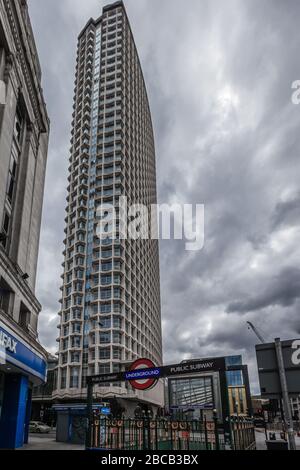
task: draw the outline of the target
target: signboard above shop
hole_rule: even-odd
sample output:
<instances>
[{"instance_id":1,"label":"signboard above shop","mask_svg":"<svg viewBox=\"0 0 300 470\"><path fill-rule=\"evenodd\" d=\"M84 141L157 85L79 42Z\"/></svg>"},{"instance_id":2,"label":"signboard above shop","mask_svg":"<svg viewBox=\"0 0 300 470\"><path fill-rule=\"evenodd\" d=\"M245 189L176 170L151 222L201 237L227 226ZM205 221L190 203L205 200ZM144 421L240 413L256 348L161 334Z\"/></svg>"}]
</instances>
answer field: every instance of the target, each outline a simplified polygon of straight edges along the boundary
<instances>
[{"instance_id":1,"label":"signboard above shop","mask_svg":"<svg viewBox=\"0 0 300 470\"><path fill-rule=\"evenodd\" d=\"M2 322L0 320L0 364L12 365L19 369L33 378L45 382L46 378L46 370L47 366L45 357L31 345L28 343L14 331Z\"/></svg>"}]
</instances>

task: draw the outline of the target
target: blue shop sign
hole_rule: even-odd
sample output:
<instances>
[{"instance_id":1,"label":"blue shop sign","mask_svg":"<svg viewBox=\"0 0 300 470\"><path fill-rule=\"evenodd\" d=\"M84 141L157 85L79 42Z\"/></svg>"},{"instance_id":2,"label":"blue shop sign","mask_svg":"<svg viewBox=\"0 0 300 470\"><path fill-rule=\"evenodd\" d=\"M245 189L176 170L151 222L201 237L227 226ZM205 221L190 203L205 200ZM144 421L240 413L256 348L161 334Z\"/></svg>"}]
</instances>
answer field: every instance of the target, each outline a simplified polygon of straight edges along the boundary
<instances>
[{"instance_id":1,"label":"blue shop sign","mask_svg":"<svg viewBox=\"0 0 300 470\"><path fill-rule=\"evenodd\" d=\"M0 322L0 358L5 361L23 370L22 371L39 378L45 382L46 380L46 371L47 367L46 362L42 356L38 352L34 352L30 345L28 344Z\"/></svg>"}]
</instances>

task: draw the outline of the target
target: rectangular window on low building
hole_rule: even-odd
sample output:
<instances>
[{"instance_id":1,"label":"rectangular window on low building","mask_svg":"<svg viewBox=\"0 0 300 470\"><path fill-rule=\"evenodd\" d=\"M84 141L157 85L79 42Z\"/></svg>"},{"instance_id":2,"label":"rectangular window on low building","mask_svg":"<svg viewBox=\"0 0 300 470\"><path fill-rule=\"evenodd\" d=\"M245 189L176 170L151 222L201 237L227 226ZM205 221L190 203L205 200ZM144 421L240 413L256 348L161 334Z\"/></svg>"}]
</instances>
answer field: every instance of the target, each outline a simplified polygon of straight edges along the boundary
<instances>
[{"instance_id":1,"label":"rectangular window on low building","mask_svg":"<svg viewBox=\"0 0 300 470\"><path fill-rule=\"evenodd\" d=\"M23 117L19 108L17 108L16 117L15 115L14 132L14 136L19 144L21 143L22 138L22 134L24 125L24 121Z\"/></svg>"},{"instance_id":2,"label":"rectangular window on low building","mask_svg":"<svg viewBox=\"0 0 300 470\"><path fill-rule=\"evenodd\" d=\"M29 325L30 325L31 315L31 314L27 307L21 302L21 304L19 316L19 324L23 329L27 330Z\"/></svg>"},{"instance_id":3,"label":"rectangular window on low building","mask_svg":"<svg viewBox=\"0 0 300 470\"><path fill-rule=\"evenodd\" d=\"M9 237L10 227L10 222L11 218L9 214L5 210L4 214L2 227L0 235L0 243L4 246L2 247L7 248L8 246Z\"/></svg>"},{"instance_id":4,"label":"rectangular window on low building","mask_svg":"<svg viewBox=\"0 0 300 470\"><path fill-rule=\"evenodd\" d=\"M8 201L12 204L15 188L16 184L17 172L17 162L13 154L11 156L9 171L7 187L7 195Z\"/></svg>"},{"instance_id":5,"label":"rectangular window on low building","mask_svg":"<svg viewBox=\"0 0 300 470\"><path fill-rule=\"evenodd\" d=\"M7 315L13 316L12 315L12 311L14 298L14 293L10 287L5 281L2 277L0 280L0 310L1 310Z\"/></svg>"}]
</instances>

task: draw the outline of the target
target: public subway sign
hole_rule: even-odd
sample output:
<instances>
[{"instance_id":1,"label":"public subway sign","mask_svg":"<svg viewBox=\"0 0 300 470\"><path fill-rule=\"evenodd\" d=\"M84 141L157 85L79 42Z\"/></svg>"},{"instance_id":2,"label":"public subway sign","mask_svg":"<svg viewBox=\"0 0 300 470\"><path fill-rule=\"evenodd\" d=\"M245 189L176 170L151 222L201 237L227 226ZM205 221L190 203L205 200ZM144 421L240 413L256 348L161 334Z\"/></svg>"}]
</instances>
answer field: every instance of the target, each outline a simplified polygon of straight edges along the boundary
<instances>
[{"instance_id":1,"label":"public subway sign","mask_svg":"<svg viewBox=\"0 0 300 470\"><path fill-rule=\"evenodd\" d=\"M188 373L206 371L210 371L214 369L214 361L207 361L209 362L191 363L182 364L174 366L169 366L169 371L170 375L177 374Z\"/></svg>"},{"instance_id":2,"label":"public subway sign","mask_svg":"<svg viewBox=\"0 0 300 470\"><path fill-rule=\"evenodd\" d=\"M140 359L134 362L127 371L114 374L110 374L88 377L88 383L94 385L125 381L129 381L134 387L140 390L145 390L153 387L159 378L204 372L217 372L226 371L225 358L213 358L215 359L210 359L186 362L167 366L155 367L151 360L145 359Z\"/></svg>"}]
</instances>

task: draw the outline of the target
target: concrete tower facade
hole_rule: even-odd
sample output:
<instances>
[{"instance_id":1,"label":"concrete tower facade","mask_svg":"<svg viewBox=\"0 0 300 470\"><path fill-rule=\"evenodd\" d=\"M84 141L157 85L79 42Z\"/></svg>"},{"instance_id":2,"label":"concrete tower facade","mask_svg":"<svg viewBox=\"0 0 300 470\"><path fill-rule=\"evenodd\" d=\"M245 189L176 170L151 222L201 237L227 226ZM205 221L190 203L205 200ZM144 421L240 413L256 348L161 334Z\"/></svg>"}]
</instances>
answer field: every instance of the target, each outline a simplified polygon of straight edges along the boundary
<instances>
[{"instance_id":1,"label":"concrete tower facade","mask_svg":"<svg viewBox=\"0 0 300 470\"><path fill-rule=\"evenodd\" d=\"M60 318L58 385L53 397L58 400L80 401L86 399L86 380L89 375L102 374L121 371L137 358L148 357L158 365L162 363L161 312L160 301L159 248L157 240L136 240L122 239L119 233L119 201L121 196L126 196L128 205L143 204L148 208L157 202L155 150L151 117L145 84L134 40L123 3L118 2L104 8L102 16L96 20L90 20L79 36L77 58L69 176L64 268ZM159 406L163 403L163 388L161 383L154 390L146 392L135 392L130 385L119 383L96 388L96 397L103 400L113 397L120 399L128 411L139 401ZM109 232L103 240L97 237L97 226L100 218L98 208L104 204L112 204L117 210L116 237L112 237Z\"/></svg>"}]
</instances>

